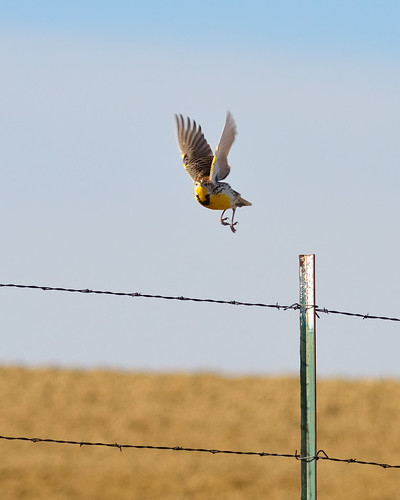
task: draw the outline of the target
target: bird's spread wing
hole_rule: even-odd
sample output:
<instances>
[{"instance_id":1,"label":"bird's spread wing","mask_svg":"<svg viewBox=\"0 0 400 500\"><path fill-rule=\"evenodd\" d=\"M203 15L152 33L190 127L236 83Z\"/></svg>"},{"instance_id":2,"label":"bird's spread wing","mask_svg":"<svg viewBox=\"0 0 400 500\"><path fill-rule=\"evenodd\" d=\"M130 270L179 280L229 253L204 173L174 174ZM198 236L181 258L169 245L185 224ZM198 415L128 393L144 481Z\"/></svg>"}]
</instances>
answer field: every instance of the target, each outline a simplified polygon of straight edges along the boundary
<instances>
[{"instance_id":1,"label":"bird's spread wing","mask_svg":"<svg viewBox=\"0 0 400 500\"><path fill-rule=\"evenodd\" d=\"M210 176L211 163L213 156L212 150L205 138L200 126L188 118L186 119L180 114L175 116L176 121L178 142L185 168L194 181L204 177Z\"/></svg>"},{"instance_id":2,"label":"bird's spread wing","mask_svg":"<svg viewBox=\"0 0 400 500\"><path fill-rule=\"evenodd\" d=\"M236 125L234 120L232 114L228 111L224 128L212 162L210 176L210 180L215 183L227 177L230 171L230 168L227 157L236 135Z\"/></svg>"}]
</instances>

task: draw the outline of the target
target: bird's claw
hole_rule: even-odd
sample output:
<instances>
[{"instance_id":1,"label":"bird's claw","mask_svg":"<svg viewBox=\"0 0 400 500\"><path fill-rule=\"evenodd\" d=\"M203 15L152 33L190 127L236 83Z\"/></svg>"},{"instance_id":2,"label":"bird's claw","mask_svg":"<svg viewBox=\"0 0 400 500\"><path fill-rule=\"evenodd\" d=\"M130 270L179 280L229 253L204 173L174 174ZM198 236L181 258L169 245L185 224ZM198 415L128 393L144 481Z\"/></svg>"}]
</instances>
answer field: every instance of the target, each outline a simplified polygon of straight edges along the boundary
<instances>
[{"instance_id":1,"label":"bird's claw","mask_svg":"<svg viewBox=\"0 0 400 500\"><path fill-rule=\"evenodd\" d=\"M239 223L237 222L234 223L231 223L230 226L232 232L235 233L236 231L237 230L233 227Z\"/></svg>"},{"instance_id":2,"label":"bird's claw","mask_svg":"<svg viewBox=\"0 0 400 500\"><path fill-rule=\"evenodd\" d=\"M230 225L229 218L227 217L223 218L220 218L220 221L222 225L227 226L225 225Z\"/></svg>"}]
</instances>

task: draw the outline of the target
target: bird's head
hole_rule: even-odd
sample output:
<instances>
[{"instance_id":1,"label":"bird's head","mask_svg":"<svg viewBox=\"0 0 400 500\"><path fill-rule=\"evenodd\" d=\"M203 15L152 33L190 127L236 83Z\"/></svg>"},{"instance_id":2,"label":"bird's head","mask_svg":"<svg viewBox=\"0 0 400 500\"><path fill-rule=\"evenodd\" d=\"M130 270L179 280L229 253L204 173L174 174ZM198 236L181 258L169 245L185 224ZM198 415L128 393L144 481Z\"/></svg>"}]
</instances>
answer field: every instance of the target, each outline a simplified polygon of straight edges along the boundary
<instances>
[{"instance_id":1,"label":"bird's head","mask_svg":"<svg viewBox=\"0 0 400 500\"><path fill-rule=\"evenodd\" d=\"M194 187L194 193L196 198L201 204L205 204L209 203L209 201L210 195L209 195L206 183L203 181L196 181Z\"/></svg>"}]
</instances>

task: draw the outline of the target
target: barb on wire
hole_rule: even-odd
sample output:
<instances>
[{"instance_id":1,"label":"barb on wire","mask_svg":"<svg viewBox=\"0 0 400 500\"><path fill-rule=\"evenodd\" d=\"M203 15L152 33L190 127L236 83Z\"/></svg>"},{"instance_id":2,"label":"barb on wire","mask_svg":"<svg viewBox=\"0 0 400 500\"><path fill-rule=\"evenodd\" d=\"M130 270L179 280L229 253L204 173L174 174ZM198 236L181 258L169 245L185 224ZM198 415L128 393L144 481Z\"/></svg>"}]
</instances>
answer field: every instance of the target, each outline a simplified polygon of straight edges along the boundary
<instances>
[{"instance_id":1,"label":"barb on wire","mask_svg":"<svg viewBox=\"0 0 400 500\"><path fill-rule=\"evenodd\" d=\"M363 465L377 466L383 468L400 468L400 465L394 465L372 461L358 460L354 458L344 459L330 457L324 450L320 449L315 456L307 457L301 457L296 450L295 453L278 453L272 452L224 450L208 448L196 448L177 446L138 445L100 442L81 441L54 439L48 438L5 436L0 436L0 440L21 441L36 443L47 443L67 445L75 445L80 447L87 446L118 448L121 452L125 449L144 449L166 451L180 451L216 454L245 455L249 456L270 457L293 458L297 460L304 460L308 461L319 460L325 460L344 463L353 463Z\"/></svg>"},{"instance_id":2,"label":"barb on wire","mask_svg":"<svg viewBox=\"0 0 400 500\"><path fill-rule=\"evenodd\" d=\"M282 305L278 303L273 304L246 302L234 300L226 300L206 298L197 298L182 296L169 296L157 294L146 294L138 292L121 292L102 290L82 289L21 284L4 284L0 283L0 288L8 288L31 289L47 291L56 291L76 293L105 295L122 296L134 298L138 297L145 298L185 301L222 304L239 306L256 307L271 308L284 311L291 310L299 310L302 306L298 303L294 303L290 305ZM309 307L313 307L318 317L318 313L342 315L365 319L386 320L384 321L400 322L400 317L392 317L375 315L350 312L328 309L314 305Z\"/></svg>"}]
</instances>

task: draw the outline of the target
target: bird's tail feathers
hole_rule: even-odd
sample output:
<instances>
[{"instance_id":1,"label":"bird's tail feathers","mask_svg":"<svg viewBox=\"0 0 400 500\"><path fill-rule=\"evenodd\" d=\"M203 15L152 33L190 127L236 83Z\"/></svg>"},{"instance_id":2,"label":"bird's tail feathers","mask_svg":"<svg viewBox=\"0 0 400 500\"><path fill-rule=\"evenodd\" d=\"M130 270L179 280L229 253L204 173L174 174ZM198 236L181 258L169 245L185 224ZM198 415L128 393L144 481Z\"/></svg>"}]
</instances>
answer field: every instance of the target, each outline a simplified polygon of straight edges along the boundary
<instances>
[{"instance_id":1,"label":"bird's tail feathers","mask_svg":"<svg viewBox=\"0 0 400 500\"><path fill-rule=\"evenodd\" d=\"M246 206L252 206L252 203L248 201L241 197L240 197L237 203L238 208L239 207Z\"/></svg>"}]
</instances>

